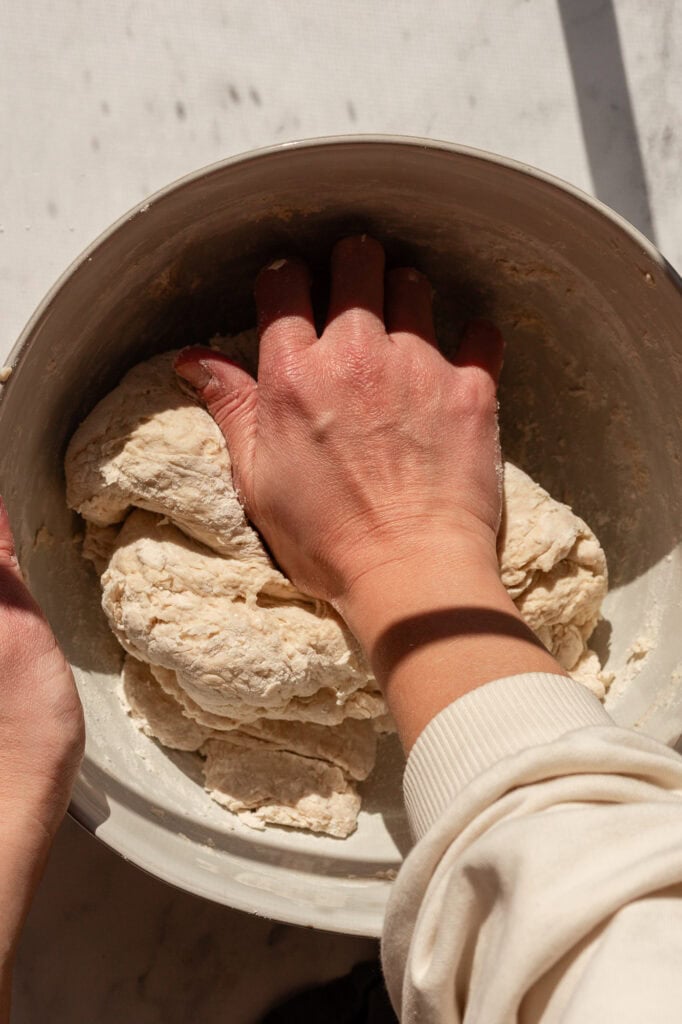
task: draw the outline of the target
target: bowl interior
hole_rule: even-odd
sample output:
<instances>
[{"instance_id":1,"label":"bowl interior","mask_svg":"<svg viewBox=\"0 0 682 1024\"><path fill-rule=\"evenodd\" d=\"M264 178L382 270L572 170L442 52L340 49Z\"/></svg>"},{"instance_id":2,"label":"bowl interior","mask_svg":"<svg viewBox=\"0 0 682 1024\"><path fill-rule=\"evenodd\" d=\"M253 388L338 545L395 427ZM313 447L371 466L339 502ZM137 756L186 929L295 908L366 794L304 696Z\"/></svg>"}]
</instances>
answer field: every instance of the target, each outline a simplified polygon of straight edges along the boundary
<instances>
[{"instance_id":1,"label":"bowl interior","mask_svg":"<svg viewBox=\"0 0 682 1024\"><path fill-rule=\"evenodd\" d=\"M233 333L253 324L252 281L260 266L280 255L299 255L310 263L317 279L316 305L324 307L324 274L332 242L345 232L368 231L385 243L390 264L413 263L432 277L442 346L452 351L462 324L471 315L488 315L501 325L509 342L500 401L504 452L591 523L606 549L612 583L596 645L617 677L606 702L616 719L673 742L682 730L682 668L680 518L676 505L682 492L678 404L682 374L679 339L682 305L679 283L661 258L615 219L558 184L482 155L440 146L376 139L289 146L216 166L164 191L116 225L77 262L48 298L22 335L14 373L0 400L0 483L17 531L22 565L75 669L87 716L88 752L73 800L74 815L114 847L160 877L228 904L290 921L378 935L392 874L410 844L400 796L401 755L395 742L387 741L376 772L367 784L358 833L344 841L275 829L259 834L238 824L203 793L192 756L167 752L133 728L117 700L119 652L99 608L98 584L78 554L78 521L65 507L62 465L65 447L76 425L132 364L160 350L205 341L216 333Z\"/></svg>"}]
</instances>

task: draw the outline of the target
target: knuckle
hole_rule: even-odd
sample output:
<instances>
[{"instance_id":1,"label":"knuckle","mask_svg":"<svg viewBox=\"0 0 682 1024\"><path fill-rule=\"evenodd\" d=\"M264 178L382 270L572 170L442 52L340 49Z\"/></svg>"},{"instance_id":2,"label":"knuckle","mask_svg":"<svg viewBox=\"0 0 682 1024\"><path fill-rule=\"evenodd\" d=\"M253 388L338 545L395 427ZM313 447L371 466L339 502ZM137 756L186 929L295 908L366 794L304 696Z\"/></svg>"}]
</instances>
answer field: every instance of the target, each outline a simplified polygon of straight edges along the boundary
<instances>
[{"instance_id":1,"label":"knuckle","mask_svg":"<svg viewBox=\"0 0 682 1024\"><path fill-rule=\"evenodd\" d=\"M261 311L259 321L263 348L272 348L277 354L276 359L282 358L282 354L295 349L301 337L306 335L306 329L299 316L288 310L284 306L284 300L280 300L275 309Z\"/></svg>"},{"instance_id":2,"label":"knuckle","mask_svg":"<svg viewBox=\"0 0 682 1024\"><path fill-rule=\"evenodd\" d=\"M369 365L378 365L386 355L386 336L383 324L371 313L361 307L349 307L338 314L325 333L332 346L329 356L338 361L345 361L350 369L360 369Z\"/></svg>"},{"instance_id":3,"label":"knuckle","mask_svg":"<svg viewBox=\"0 0 682 1024\"><path fill-rule=\"evenodd\" d=\"M356 332L350 331L341 346L335 354L336 358L334 364L338 372L344 375L353 376L363 373L372 362L371 355L363 341Z\"/></svg>"},{"instance_id":4,"label":"knuckle","mask_svg":"<svg viewBox=\"0 0 682 1024\"><path fill-rule=\"evenodd\" d=\"M479 420L484 420L495 416L497 408L496 392L494 384L488 373L480 367L470 366L461 374L456 396L457 404L460 415L464 415Z\"/></svg>"},{"instance_id":5,"label":"knuckle","mask_svg":"<svg viewBox=\"0 0 682 1024\"><path fill-rule=\"evenodd\" d=\"M367 312L359 306L349 305L338 311L331 325L331 331L334 337L335 341L348 346L361 343L364 339L367 316Z\"/></svg>"},{"instance_id":6,"label":"knuckle","mask_svg":"<svg viewBox=\"0 0 682 1024\"><path fill-rule=\"evenodd\" d=\"M297 351L289 351L281 354L277 361L270 369L268 376L268 383L271 388L283 395L296 394L306 391L309 377L308 369L303 360Z\"/></svg>"},{"instance_id":7,"label":"knuckle","mask_svg":"<svg viewBox=\"0 0 682 1024\"><path fill-rule=\"evenodd\" d=\"M350 340L335 360L332 370L332 374L334 382L354 391L365 391L377 387L382 375L380 366L375 356L368 350L367 346L354 340Z\"/></svg>"},{"instance_id":8,"label":"knuckle","mask_svg":"<svg viewBox=\"0 0 682 1024\"><path fill-rule=\"evenodd\" d=\"M277 411L277 415L284 416L295 410L305 415L320 387L320 378L311 367L304 366L302 360L294 355L287 355L278 359L276 364L270 367L266 378L258 385L264 405Z\"/></svg>"}]
</instances>

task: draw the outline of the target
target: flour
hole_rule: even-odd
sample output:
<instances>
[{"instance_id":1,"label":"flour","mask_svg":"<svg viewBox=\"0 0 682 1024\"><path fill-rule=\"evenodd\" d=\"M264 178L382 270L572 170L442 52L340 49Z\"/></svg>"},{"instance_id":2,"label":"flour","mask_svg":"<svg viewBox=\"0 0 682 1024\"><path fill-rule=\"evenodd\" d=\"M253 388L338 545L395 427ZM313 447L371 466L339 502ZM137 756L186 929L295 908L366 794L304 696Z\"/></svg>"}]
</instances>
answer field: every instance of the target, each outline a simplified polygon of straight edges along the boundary
<instances>
[{"instance_id":1,"label":"flour","mask_svg":"<svg viewBox=\"0 0 682 1024\"><path fill-rule=\"evenodd\" d=\"M229 453L215 422L172 372L172 351L135 366L76 431L66 455L67 500L87 520L83 551L102 579L102 605L114 635L127 653L122 679L128 711L141 729L167 746L201 755L206 788L213 798L254 827L281 824L345 837L354 829L361 801L355 784L368 776L374 766L377 733L392 728L383 698L354 638L330 606L298 591L271 561L256 531L249 524L232 486ZM602 697L607 680L588 645L608 583L603 551L588 526L515 466L504 465L504 513L498 548L503 583L532 628L565 669ZM211 343L232 355L256 352L255 332L247 332L228 343L214 338Z\"/></svg>"}]
</instances>

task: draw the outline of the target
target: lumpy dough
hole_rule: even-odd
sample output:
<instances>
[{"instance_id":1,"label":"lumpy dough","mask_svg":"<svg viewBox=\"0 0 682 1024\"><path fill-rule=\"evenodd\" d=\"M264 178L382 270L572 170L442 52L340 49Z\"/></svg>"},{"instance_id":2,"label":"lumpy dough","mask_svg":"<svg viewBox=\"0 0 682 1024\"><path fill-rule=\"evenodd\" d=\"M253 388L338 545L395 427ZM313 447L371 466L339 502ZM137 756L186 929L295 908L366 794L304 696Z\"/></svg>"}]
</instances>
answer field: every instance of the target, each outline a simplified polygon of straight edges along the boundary
<instances>
[{"instance_id":1,"label":"lumpy dough","mask_svg":"<svg viewBox=\"0 0 682 1024\"><path fill-rule=\"evenodd\" d=\"M517 467L507 462L504 468L504 507L502 524L498 543L502 581L527 622L563 667L602 699L608 678L601 670L598 658L588 647L588 641L600 618L601 605L607 592L607 567L604 552L590 528L567 506L552 499L548 493Z\"/></svg>"},{"instance_id":2,"label":"lumpy dough","mask_svg":"<svg viewBox=\"0 0 682 1024\"><path fill-rule=\"evenodd\" d=\"M162 354L132 368L116 388L102 400L75 433L68 448L66 458L67 503L90 522L103 527L122 522L133 506L169 516L184 532L218 551L268 568L270 564L257 535L250 527L232 486L229 455L219 429L205 411L182 390L171 366L176 352ZM289 589L288 581L280 580Z\"/></svg>"},{"instance_id":3,"label":"lumpy dough","mask_svg":"<svg viewBox=\"0 0 682 1024\"><path fill-rule=\"evenodd\" d=\"M296 723L307 722L324 726L338 726L348 719L355 720L369 720L377 732L390 732L393 728L381 694L378 690L364 689L353 692L344 703L338 703L330 689L326 687L309 700L292 700L279 721ZM265 721L256 717L257 709L249 709L249 717L244 717L243 708L239 719L216 715L201 708L178 683L176 673L155 665L150 665L152 674L165 692L173 696L183 708L183 712L199 723L215 730L230 730L250 725L254 720Z\"/></svg>"},{"instance_id":4,"label":"lumpy dough","mask_svg":"<svg viewBox=\"0 0 682 1024\"><path fill-rule=\"evenodd\" d=\"M298 591L272 563L257 534L246 519L232 485L229 454L217 425L175 376L172 351L135 366L77 429L66 454L67 501L87 520L83 552L101 576L104 612L126 653L123 681L127 709L141 729L167 746L201 753L207 792L255 828L272 822L346 837L354 829L360 802L354 783L368 776L374 764L377 733L387 729L386 706L355 641L331 607ZM606 558L591 529L568 507L559 503L517 467L505 463L503 520L498 546L502 580L527 622L564 668L602 697L605 683L597 657L588 647L607 588ZM255 335L249 331L223 348L255 349Z\"/></svg>"},{"instance_id":5,"label":"lumpy dough","mask_svg":"<svg viewBox=\"0 0 682 1024\"><path fill-rule=\"evenodd\" d=\"M338 767L351 778L360 782L370 774L375 762L377 735L372 722L347 719L336 728L309 723L265 719L247 723L233 723L230 729L222 719L220 730L199 724L185 713L181 702L161 684L158 673L164 672L126 654L123 669L123 687L131 715L138 723L142 731L172 749L198 751L208 739L227 741L246 750L265 747L327 762Z\"/></svg>"},{"instance_id":6,"label":"lumpy dough","mask_svg":"<svg viewBox=\"0 0 682 1024\"><path fill-rule=\"evenodd\" d=\"M124 648L141 660L175 671L178 685L204 710L214 715L249 721L259 717L290 718L292 701L304 717L305 702L313 702L320 691L331 690L335 704L342 706L353 691L367 685L371 677L360 651L340 619L322 602L287 601L270 595L257 568L233 559L218 556L150 513L136 510L127 518L102 577L103 607L112 629Z\"/></svg>"}]
</instances>

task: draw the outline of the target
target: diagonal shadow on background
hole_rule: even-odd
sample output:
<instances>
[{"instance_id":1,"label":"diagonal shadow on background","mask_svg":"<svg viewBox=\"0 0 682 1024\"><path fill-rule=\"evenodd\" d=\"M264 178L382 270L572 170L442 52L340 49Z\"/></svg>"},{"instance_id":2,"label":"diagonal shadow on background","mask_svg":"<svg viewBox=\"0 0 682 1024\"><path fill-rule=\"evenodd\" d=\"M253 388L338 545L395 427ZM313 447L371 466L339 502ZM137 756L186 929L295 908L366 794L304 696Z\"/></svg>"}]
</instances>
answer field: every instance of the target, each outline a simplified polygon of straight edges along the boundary
<instances>
[{"instance_id":1,"label":"diagonal shadow on background","mask_svg":"<svg viewBox=\"0 0 682 1024\"><path fill-rule=\"evenodd\" d=\"M557 0L578 106L585 146L596 197L620 213L652 241L656 240L646 176L621 47L613 0Z\"/></svg>"}]
</instances>

